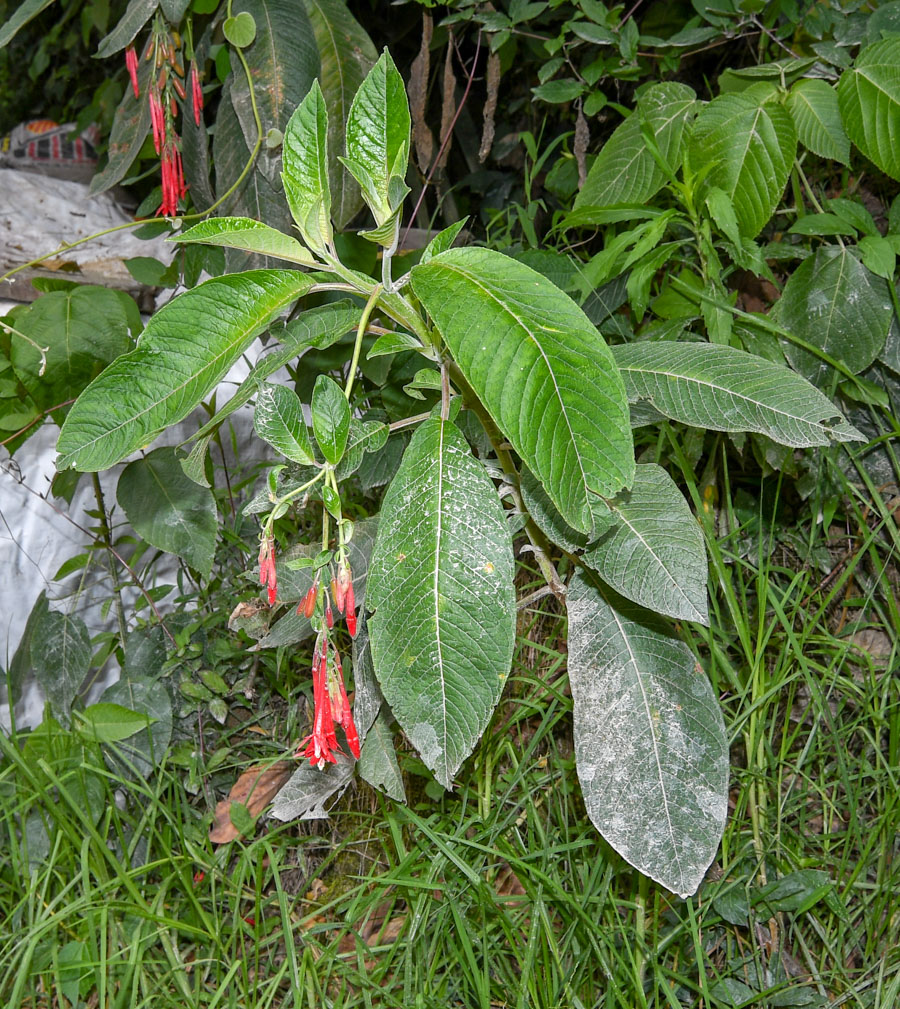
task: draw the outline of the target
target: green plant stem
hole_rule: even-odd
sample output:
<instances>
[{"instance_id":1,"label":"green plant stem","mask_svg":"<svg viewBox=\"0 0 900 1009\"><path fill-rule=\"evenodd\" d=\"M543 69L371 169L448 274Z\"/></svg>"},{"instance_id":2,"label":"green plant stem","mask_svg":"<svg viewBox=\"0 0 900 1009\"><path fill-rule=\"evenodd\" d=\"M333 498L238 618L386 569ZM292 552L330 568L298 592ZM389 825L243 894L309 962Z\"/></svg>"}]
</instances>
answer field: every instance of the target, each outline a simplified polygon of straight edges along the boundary
<instances>
[{"instance_id":1,"label":"green plant stem","mask_svg":"<svg viewBox=\"0 0 900 1009\"><path fill-rule=\"evenodd\" d=\"M382 285L376 284L369 296L358 324L354 348L344 392L349 403L360 356L362 343L371 316L382 290Z\"/></svg>"},{"instance_id":2,"label":"green plant stem","mask_svg":"<svg viewBox=\"0 0 900 1009\"><path fill-rule=\"evenodd\" d=\"M117 620L121 642L124 648L127 630L120 588L115 573L115 565L113 552L111 531L108 522L105 501L98 473L92 472L91 476L93 489L99 515L100 538L106 550L108 567L110 575L113 580L113 587Z\"/></svg>"}]
</instances>

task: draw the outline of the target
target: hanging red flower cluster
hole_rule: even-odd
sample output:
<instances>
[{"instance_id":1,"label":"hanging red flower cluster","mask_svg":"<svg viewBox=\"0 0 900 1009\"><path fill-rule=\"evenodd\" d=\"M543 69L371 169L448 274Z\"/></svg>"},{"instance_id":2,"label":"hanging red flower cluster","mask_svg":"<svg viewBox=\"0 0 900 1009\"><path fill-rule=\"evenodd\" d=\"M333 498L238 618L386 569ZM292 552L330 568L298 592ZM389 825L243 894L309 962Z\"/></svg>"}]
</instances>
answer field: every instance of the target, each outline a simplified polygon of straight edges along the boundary
<instances>
[{"instance_id":1,"label":"hanging red flower cluster","mask_svg":"<svg viewBox=\"0 0 900 1009\"><path fill-rule=\"evenodd\" d=\"M153 73L148 93L151 123L155 152L160 155L162 176L162 202L156 215L177 216L178 202L185 197L187 190L183 169L180 139L175 128L175 121L180 103L184 103L186 96L183 80L185 71L181 55L181 41L177 33L171 33L163 19L157 14L144 55L145 61L154 61ZM203 95L196 63L192 61L190 70L192 107L195 123L199 126L202 121ZM140 97L137 53L133 43L126 48L125 60L135 98Z\"/></svg>"},{"instance_id":2,"label":"hanging red flower cluster","mask_svg":"<svg viewBox=\"0 0 900 1009\"><path fill-rule=\"evenodd\" d=\"M343 671L339 654L333 644L330 649L327 633L320 633L316 643L312 667L314 702L313 732L299 743L295 756L308 758L311 766L317 766L321 771L326 762L337 763L335 753L341 752L335 732L335 724L342 726L351 752L356 759L360 756L359 740L343 678Z\"/></svg>"}]
</instances>

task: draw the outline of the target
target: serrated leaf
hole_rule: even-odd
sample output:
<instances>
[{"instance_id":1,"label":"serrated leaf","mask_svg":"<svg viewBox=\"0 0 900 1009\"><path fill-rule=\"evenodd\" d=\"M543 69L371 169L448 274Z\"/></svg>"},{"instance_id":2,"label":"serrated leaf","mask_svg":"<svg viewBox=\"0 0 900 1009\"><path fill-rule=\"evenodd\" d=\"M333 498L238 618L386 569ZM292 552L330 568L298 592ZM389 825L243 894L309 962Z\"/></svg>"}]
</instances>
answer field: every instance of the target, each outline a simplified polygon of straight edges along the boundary
<instances>
[{"instance_id":1,"label":"serrated leaf","mask_svg":"<svg viewBox=\"0 0 900 1009\"><path fill-rule=\"evenodd\" d=\"M591 505L597 495L611 496L633 479L634 460L624 387L610 352L600 334L574 302L548 280L526 266L489 249L451 249L412 271L412 288L433 319L461 371L528 468L535 474L566 521L584 533L592 527Z\"/></svg>"},{"instance_id":2,"label":"serrated leaf","mask_svg":"<svg viewBox=\"0 0 900 1009\"><path fill-rule=\"evenodd\" d=\"M91 643L87 627L79 617L54 611L45 607L39 610L32 631L30 643L30 661L35 677L55 715L64 725L68 725L71 706L89 670L91 661Z\"/></svg>"},{"instance_id":3,"label":"serrated leaf","mask_svg":"<svg viewBox=\"0 0 900 1009\"><path fill-rule=\"evenodd\" d=\"M665 184L666 175L650 153L642 132L642 123L648 127L662 156L674 171L681 163L680 151L683 133L696 105L696 96L692 89L679 83L669 82L652 85L643 92L636 109L614 132L592 164L586 180L574 203L574 208L606 206L627 203L646 203Z\"/></svg>"},{"instance_id":4,"label":"serrated leaf","mask_svg":"<svg viewBox=\"0 0 900 1009\"><path fill-rule=\"evenodd\" d=\"M731 199L719 187L713 186L708 189L705 200L711 216L723 234L739 248L741 247L741 239L737 220Z\"/></svg>"},{"instance_id":5,"label":"serrated leaf","mask_svg":"<svg viewBox=\"0 0 900 1009\"><path fill-rule=\"evenodd\" d=\"M197 243L236 249L298 263L308 266L315 266L316 262L306 248L293 238L258 221L241 217L211 218L196 225L180 235L173 236L167 240L179 244Z\"/></svg>"},{"instance_id":6,"label":"serrated leaf","mask_svg":"<svg viewBox=\"0 0 900 1009\"><path fill-rule=\"evenodd\" d=\"M787 330L842 362L855 373L861 372L875 360L884 345L893 311L887 284L866 269L847 248L819 247L814 257L806 260L791 274L776 308L777 319ZM834 372L827 361L785 340L784 350L793 367L816 386L823 386Z\"/></svg>"},{"instance_id":7,"label":"serrated leaf","mask_svg":"<svg viewBox=\"0 0 900 1009\"><path fill-rule=\"evenodd\" d=\"M76 714L78 732L88 739L102 743L117 742L126 739L147 728L152 720L149 716L132 710L119 704L108 702L100 702L91 705Z\"/></svg>"},{"instance_id":8,"label":"serrated leaf","mask_svg":"<svg viewBox=\"0 0 900 1009\"><path fill-rule=\"evenodd\" d=\"M215 548L217 517L215 503L211 490L198 485L185 474L173 448L162 447L129 464L120 475L117 486L117 499L129 521L141 538L157 548L178 555L207 578L210 574Z\"/></svg>"},{"instance_id":9,"label":"serrated leaf","mask_svg":"<svg viewBox=\"0 0 900 1009\"><path fill-rule=\"evenodd\" d=\"M119 52L135 39L137 35L159 6L158 0L130 0L124 13L115 26L100 42L95 57L99 59L105 59Z\"/></svg>"},{"instance_id":10,"label":"serrated leaf","mask_svg":"<svg viewBox=\"0 0 900 1009\"><path fill-rule=\"evenodd\" d=\"M838 161L843 164L849 164L850 146L841 118L837 95L833 87L823 80L814 78L797 81L792 87L787 100L788 107L796 125L799 143L821 157Z\"/></svg>"},{"instance_id":11,"label":"serrated leaf","mask_svg":"<svg viewBox=\"0 0 900 1009\"><path fill-rule=\"evenodd\" d=\"M772 215L784 190L796 151L796 130L790 114L778 103L761 101L750 92L720 95L701 110L694 123L688 146L690 163L694 171L712 164L701 192L715 185L731 199L743 235L751 239L760 232Z\"/></svg>"},{"instance_id":12,"label":"serrated leaf","mask_svg":"<svg viewBox=\"0 0 900 1009\"><path fill-rule=\"evenodd\" d=\"M325 375L319 375L314 386L311 405L312 423L317 444L327 461L335 465L341 460L348 442L351 414L349 404L343 392L334 380Z\"/></svg>"},{"instance_id":13,"label":"serrated leaf","mask_svg":"<svg viewBox=\"0 0 900 1009\"><path fill-rule=\"evenodd\" d=\"M493 711L510 668L515 632L515 604L512 546L500 500L482 465L474 459L462 434L451 422L433 418L424 422L413 437L383 501L367 591L368 627L376 676L398 722L440 782L449 789L456 771L475 746Z\"/></svg>"},{"instance_id":14,"label":"serrated leaf","mask_svg":"<svg viewBox=\"0 0 900 1009\"><path fill-rule=\"evenodd\" d=\"M48 408L64 403L80 393L103 369L108 363L131 348L127 316L118 293L99 286L77 286L65 291L55 291L44 295L16 318L15 327L41 347L47 348L44 371L41 375L41 356L36 347L22 339L13 339L10 356L17 375L38 406ZM65 408L60 408L53 416L61 418Z\"/></svg>"},{"instance_id":15,"label":"serrated leaf","mask_svg":"<svg viewBox=\"0 0 900 1009\"><path fill-rule=\"evenodd\" d=\"M314 81L310 92L292 115L285 130L282 149L282 179L289 208L305 242L318 253L324 254L333 239L330 217L331 201L328 172L328 117L324 100L318 81Z\"/></svg>"},{"instance_id":16,"label":"serrated leaf","mask_svg":"<svg viewBox=\"0 0 900 1009\"><path fill-rule=\"evenodd\" d=\"M614 598L581 572L576 573L568 587L569 649L568 666L573 705L576 765L589 817L603 836L630 864L682 897L696 892L718 848L727 812L728 744L720 708L706 676L685 645L671 636L650 613Z\"/></svg>"},{"instance_id":17,"label":"serrated leaf","mask_svg":"<svg viewBox=\"0 0 900 1009\"><path fill-rule=\"evenodd\" d=\"M457 237L466 225L468 218L463 218L442 230L430 240L423 251L419 263L423 265L430 261L433 257L450 249Z\"/></svg>"},{"instance_id":18,"label":"serrated leaf","mask_svg":"<svg viewBox=\"0 0 900 1009\"><path fill-rule=\"evenodd\" d=\"M894 179L900 180L900 152L896 139L900 133L900 37L892 37L868 46L861 51L852 68L842 73L838 86L838 101L843 124L850 138L863 154Z\"/></svg>"},{"instance_id":19,"label":"serrated leaf","mask_svg":"<svg viewBox=\"0 0 900 1009\"><path fill-rule=\"evenodd\" d=\"M613 355L624 379L630 403L648 403L663 416L691 426L729 432L754 432L764 434L781 444L796 447L828 445L831 441L866 440L852 427L829 400L805 380L784 367L730 347L696 343L644 342L613 347Z\"/></svg>"},{"instance_id":20,"label":"serrated leaf","mask_svg":"<svg viewBox=\"0 0 900 1009\"><path fill-rule=\"evenodd\" d=\"M398 206L391 199L391 180L393 176L406 177L410 132L410 115L404 83L386 48L355 94L347 119L346 136L347 161L364 168L372 190L364 195L379 225L391 216Z\"/></svg>"},{"instance_id":21,"label":"serrated leaf","mask_svg":"<svg viewBox=\"0 0 900 1009\"><path fill-rule=\"evenodd\" d=\"M343 0L304 0L321 61L319 80L328 115L328 146L334 156L341 148L345 137L349 108L354 95L378 58L377 50L366 32L350 11ZM362 200L358 185L336 157L332 156L327 167L332 202L332 216L338 228L345 228L361 207Z\"/></svg>"},{"instance_id":22,"label":"serrated leaf","mask_svg":"<svg viewBox=\"0 0 900 1009\"><path fill-rule=\"evenodd\" d=\"M312 285L311 279L295 271L254 271L212 279L170 301L149 320L137 349L120 357L84 390L70 411L58 440L58 467L94 471L107 468L154 439L158 433L187 416L218 383L259 333Z\"/></svg>"},{"instance_id":23,"label":"serrated leaf","mask_svg":"<svg viewBox=\"0 0 900 1009\"><path fill-rule=\"evenodd\" d=\"M213 436L211 432L197 441L187 456L178 460L185 475L193 482L202 487L211 487L206 474L206 464L208 448Z\"/></svg>"},{"instance_id":24,"label":"serrated leaf","mask_svg":"<svg viewBox=\"0 0 900 1009\"><path fill-rule=\"evenodd\" d=\"M219 425L238 408L248 402L255 393L259 383L310 348L324 349L332 345L348 332L357 327L362 310L347 301L340 301L310 309L280 328L273 326L271 332L281 346L257 361L247 377L238 388L232 397L193 437L202 437Z\"/></svg>"},{"instance_id":25,"label":"serrated leaf","mask_svg":"<svg viewBox=\"0 0 900 1009\"><path fill-rule=\"evenodd\" d=\"M107 152L107 165L90 180L89 195L94 196L115 186L123 179L138 155L142 145L150 130L150 108L147 95L154 64L143 60L139 62L138 74L140 97L136 98L130 86L126 88L114 115Z\"/></svg>"},{"instance_id":26,"label":"serrated leaf","mask_svg":"<svg viewBox=\"0 0 900 1009\"><path fill-rule=\"evenodd\" d=\"M313 465L315 459L299 397L293 390L281 385L267 383L261 385L257 396L254 417L254 427L258 435L285 457L302 465Z\"/></svg>"},{"instance_id":27,"label":"serrated leaf","mask_svg":"<svg viewBox=\"0 0 900 1009\"><path fill-rule=\"evenodd\" d=\"M673 617L708 624L707 583L707 562L702 533L683 496L665 470L654 464L637 465L633 486L597 508L608 513L606 517L609 527L582 557L583 562L599 573L605 582L626 598L650 610Z\"/></svg>"}]
</instances>

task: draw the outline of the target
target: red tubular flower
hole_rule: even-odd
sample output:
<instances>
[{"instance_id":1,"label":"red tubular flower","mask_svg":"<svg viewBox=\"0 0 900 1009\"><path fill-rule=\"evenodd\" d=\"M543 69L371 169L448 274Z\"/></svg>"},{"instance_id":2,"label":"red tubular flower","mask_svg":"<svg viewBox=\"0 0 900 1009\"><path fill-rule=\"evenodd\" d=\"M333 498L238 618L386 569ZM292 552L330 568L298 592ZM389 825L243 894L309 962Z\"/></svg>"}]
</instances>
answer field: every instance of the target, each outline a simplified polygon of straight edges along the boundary
<instances>
[{"instance_id":1,"label":"red tubular flower","mask_svg":"<svg viewBox=\"0 0 900 1009\"><path fill-rule=\"evenodd\" d=\"M158 155L161 151L166 140L165 119L164 112L160 97L156 89L151 86L149 94L149 101L154 143L154 149Z\"/></svg>"},{"instance_id":2,"label":"red tubular flower","mask_svg":"<svg viewBox=\"0 0 900 1009\"><path fill-rule=\"evenodd\" d=\"M192 63L191 70L191 82L193 111L195 123L199 128L202 122L203 96L202 89L200 84L199 75L196 65Z\"/></svg>"},{"instance_id":3,"label":"red tubular flower","mask_svg":"<svg viewBox=\"0 0 900 1009\"><path fill-rule=\"evenodd\" d=\"M269 605L273 605L277 599L277 571L275 561L275 546L274 537L270 536L262 540L259 553L259 577L260 585L266 585ZM174 209L170 213L177 213L177 190L171 190L171 186L177 184L166 170L166 161L163 160L163 206L160 212L166 212L166 199L172 197L174 201Z\"/></svg>"},{"instance_id":4,"label":"red tubular flower","mask_svg":"<svg viewBox=\"0 0 900 1009\"><path fill-rule=\"evenodd\" d=\"M333 598L338 609L339 613L343 614L344 610L344 591L340 586L336 578L332 577L331 582L331 589Z\"/></svg>"},{"instance_id":5,"label":"red tubular flower","mask_svg":"<svg viewBox=\"0 0 900 1009\"><path fill-rule=\"evenodd\" d=\"M320 647L315 650L313 664L314 716L313 732L299 744L296 756L302 756L308 759L311 766L317 766L321 770L326 762L337 763L334 751L339 749L334 728L331 703L328 687L327 660L327 639L323 639Z\"/></svg>"},{"instance_id":6,"label":"red tubular flower","mask_svg":"<svg viewBox=\"0 0 900 1009\"><path fill-rule=\"evenodd\" d=\"M316 579L308 591L302 603L302 612L307 619L310 619L315 611L319 588L318 587L318 579ZM300 613L301 607L298 607Z\"/></svg>"},{"instance_id":7,"label":"red tubular flower","mask_svg":"<svg viewBox=\"0 0 900 1009\"><path fill-rule=\"evenodd\" d=\"M126 66L130 77L134 95L137 100L140 96L138 77L138 57L133 43L126 48L125 57Z\"/></svg>"},{"instance_id":8,"label":"red tubular flower","mask_svg":"<svg viewBox=\"0 0 900 1009\"><path fill-rule=\"evenodd\" d=\"M347 587L345 596L347 629L351 637L355 638L357 631L357 619L355 609L355 599L352 581L350 581Z\"/></svg>"},{"instance_id":9,"label":"red tubular flower","mask_svg":"<svg viewBox=\"0 0 900 1009\"><path fill-rule=\"evenodd\" d=\"M325 618L326 624L329 629L333 628L334 624L334 618L332 608L329 600L328 602L327 600L325 610Z\"/></svg>"}]
</instances>

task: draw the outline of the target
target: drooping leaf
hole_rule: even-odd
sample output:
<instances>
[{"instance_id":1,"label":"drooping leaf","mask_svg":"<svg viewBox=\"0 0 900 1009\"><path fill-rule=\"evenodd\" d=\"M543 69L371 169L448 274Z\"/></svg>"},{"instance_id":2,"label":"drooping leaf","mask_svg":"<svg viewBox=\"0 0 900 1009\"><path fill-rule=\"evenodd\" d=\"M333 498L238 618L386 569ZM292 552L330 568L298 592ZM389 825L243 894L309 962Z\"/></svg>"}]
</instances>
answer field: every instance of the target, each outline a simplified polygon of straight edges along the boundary
<instances>
[{"instance_id":1,"label":"drooping leaf","mask_svg":"<svg viewBox=\"0 0 900 1009\"><path fill-rule=\"evenodd\" d=\"M347 445L349 434L351 415L349 404L343 392L334 380L325 375L319 375L314 386L311 407L313 429L318 446L328 462L336 464L341 460Z\"/></svg>"},{"instance_id":2,"label":"drooping leaf","mask_svg":"<svg viewBox=\"0 0 900 1009\"><path fill-rule=\"evenodd\" d=\"M649 86L639 100L636 110L617 128L593 163L584 184L575 201L574 208L607 206L626 203L645 203L666 183L666 175L649 150L642 132L642 123L651 131L661 155L673 170L677 170L681 161L680 150L684 130L695 108L696 96L691 88L673 81Z\"/></svg>"},{"instance_id":3,"label":"drooping leaf","mask_svg":"<svg viewBox=\"0 0 900 1009\"><path fill-rule=\"evenodd\" d=\"M402 201L408 158L411 122L404 82L386 48L357 91L348 114L346 132L346 157L344 163L358 181L379 225L389 220Z\"/></svg>"},{"instance_id":4,"label":"drooping leaf","mask_svg":"<svg viewBox=\"0 0 900 1009\"><path fill-rule=\"evenodd\" d=\"M389 797L399 802L406 802L406 795L394 747L394 741L388 716L381 712L370 729L361 750L358 766L360 776L370 784L386 793Z\"/></svg>"},{"instance_id":5,"label":"drooping leaf","mask_svg":"<svg viewBox=\"0 0 900 1009\"><path fill-rule=\"evenodd\" d=\"M685 898L696 891L718 848L727 812L728 746L720 708L706 676L684 644L671 637L652 615L610 595L587 575L577 572L566 593L569 624L569 680L572 691L576 764L588 815L603 836L633 867Z\"/></svg>"},{"instance_id":6,"label":"drooping leaf","mask_svg":"<svg viewBox=\"0 0 900 1009\"><path fill-rule=\"evenodd\" d=\"M696 343L664 342L629 343L612 349L624 380L630 403L648 403L661 414L673 420L696 427L729 432L754 432L764 434L781 444L797 447L825 446L831 441L864 440L827 398L804 379L781 366L730 347Z\"/></svg>"},{"instance_id":7,"label":"drooping leaf","mask_svg":"<svg viewBox=\"0 0 900 1009\"><path fill-rule=\"evenodd\" d=\"M232 787L227 798L220 800L214 812L214 820L210 833L210 840L215 844L226 843L239 837L241 833L233 823L230 816L232 803L240 803L247 808L251 817L258 817L281 789L294 770L294 762L282 760L271 764L262 764L253 766L243 771Z\"/></svg>"},{"instance_id":8,"label":"drooping leaf","mask_svg":"<svg viewBox=\"0 0 900 1009\"><path fill-rule=\"evenodd\" d=\"M97 59L105 59L118 53L134 40L137 35L159 6L159 0L130 0L124 13L115 26L101 41L95 54Z\"/></svg>"},{"instance_id":9,"label":"drooping leaf","mask_svg":"<svg viewBox=\"0 0 900 1009\"><path fill-rule=\"evenodd\" d=\"M837 95L833 87L824 80L813 78L797 81L791 89L787 101L797 129L798 139L801 144L821 157L839 161L844 164L849 164L850 146L841 118Z\"/></svg>"},{"instance_id":10,"label":"drooping leaf","mask_svg":"<svg viewBox=\"0 0 900 1009\"><path fill-rule=\"evenodd\" d=\"M88 706L84 711L77 714L78 731L89 740L102 743L118 742L126 739L147 728L152 719L147 715L112 702L100 702Z\"/></svg>"},{"instance_id":11,"label":"drooping leaf","mask_svg":"<svg viewBox=\"0 0 900 1009\"><path fill-rule=\"evenodd\" d=\"M125 641L124 654L124 663L122 669L123 678L142 676L154 677L159 674L166 659L166 640L162 627L158 624L150 626L136 628L129 633Z\"/></svg>"},{"instance_id":12,"label":"drooping leaf","mask_svg":"<svg viewBox=\"0 0 900 1009\"><path fill-rule=\"evenodd\" d=\"M340 301L310 309L282 327L272 327L272 334L283 345L259 359L232 397L193 437L203 437L219 425L238 408L248 402L256 392L258 384L289 362L311 348L322 349L330 346L358 325L361 309L346 301Z\"/></svg>"},{"instance_id":13,"label":"drooping leaf","mask_svg":"<svg viewBox=\"0 0 900 1009\"><path fill-rule=\"evenodd\" d=\"M900 37L894 36L868 46L861 51L852 68L842 73L838 86L838 99L843 124L850 138L863 154L894 179L900 179L900 150L896 141L900 133Z\"/></svg>"},{"instance_id":14,"label":"drooping leaf","mask_svg":"<svg viewBox=\"0 0 900 1009\"><path fill-rule=\"evenodd\" d=\"M115 186L123 179L137 157L142 145L150 130L150 110L147 93L154 65L152 61L141 60L138 69L140 96L135 98L132 87L127 87L114 115L107 153L107 163L103 170L94 175L90 184L89 195L94 196Z\"/></svg>"},{"instance_id":15,"label":"drooping leaf","mask_svg":"<svg viewBox=\"0 0 900 1009\"><path fill-rule=\"evenodd\" d=\"M287 458L302 465L311 465L315 460L300 400L293 390L281 385L266 383L260 386L257 396L254 417L254 428L259 436Z\"/></svg>"},{"instance_id":16,"label":"drooping leaf","mask_svg":"<svg viewBox=\"0 0 900 1009\"><path fill-rule=\"evenodd\" d=\"M36 630L47 618L49 607L45 590L42 590L31 609L18 645L9 663L7 672L9 689L8 702L11 706L17 704L21 696L22 686L33 672L31 653L31 646Z\"/></svg>"},{"instance_id":17,"label":"drooping leaf","mask_svg":"<svg viewBox=\"0 0 900 1009\"><path fill-rule=\"evenodd\" d=\"M694 172L712 163L704 185L717 187L731 198L742 234L749 239L755 237L769 220L783 193L796 151L797 135L793 120L787 110L776 102L761 101L752 91L720 95L701 110L694 123L688 146L690 163Z\"/></svg>"},{"instance_id":18,"label":"drooping leaf","mask_svg":"<svg viewBox=\"0 0 900 1009\"><path fill-rule=\"evenodd\" d=\"M101 697L102 701L121 705L134 711L142 713L152 719L149 725L127 740L116 744L115 751L108 753L108 759L121 774L147 776L165 757L172 733L173 719L171 700L164 684L150 675L129 675L106 688Z\"/></svg>"},{"instance_id":19,"label":"drooping leaf","mask_svg":"<svg viewBox=\"0 0 900 1009\"><path fill-rule=\"evenodd\" d=\"M261 121L263 138L272 128L284 132L291 115L308 92L319 72L319 58L310 23L303 5L293 0L234 0L232 11L237 18L242 12L251 15L256 27L255 39L242 51L250 70L257 110ZM248 141L252 144L257 138L248 80L242 67L237 67L231 78L229 97ZM261 152L255 168L272 184L278 181L281 167L277 153Z\"/></svg>"},{"instance_id":20,"label":"drooping leaf","mask_svg":"<svg viewBox=\"0 0 900 1009\"><path fill-rule=\"evenodd\" d=\"M129 521L141 538L157 548L178 555L207 578L210 574L215 547L217 520L215 503L211 490L195 483L185 474L173 448L162 447L129 464L120 475L117 487L117 499Z\"/></svg>"},{"instance_id":21,"label":"drooping leaf","mask_svg":"<svg viewBox=\"0 0 900 1009\"><path fill-rule=\"evenodd\" d=\"M289 208L303 239L315 251L323 255L332 242L331 211L331 196L328 173L328 117L325 103L318 81L314 81L312 88L290 118L284 133L282 179Z\"/></svg>"},{"instance_id":22,"label":"drooping leaf","mask_svg":"<svg viewBox=\"0 0 900 1009\"><path fill-rule=\"evenodd\" d=\"M131 347L127 316L119 293L99 286L84 285L43 295L28 310L17 317L15 327L40 347L47 348L43 372L41 355L36 346L20 338L12 339L11 359L19 379L37 404L45 409L62 404L78 395L106 365ZM64 407L55 416L62 416Z\"/></svg>"},{"instance_id":23,"label":"drooping leaf","mask_svg":"<svg viewBox=\"0 0 900 1009\"><path fill-rule=\"evenodd\" d=\"M257 254L299 263L303 265L314 266L315 262L309 252L297 240L258 221L246 218L219 217L206 220L194 226L182 234L170 237L169 241L180 244L198 243L237 249Z\"/></svg>"},{"instance_id":24,"label":"drooping leaf","mask_svg":"<svg viewBox=\"0 0 900 1009\"><path fill-rule=\"evenodd\" d=\"M68 725L71 706L90 668L91 654L90 636L86 626L80 617L50 610L48 607L39 611L30 642L31 665L38 683L43 691L55 715L64 725Z\"/></svg>"},{"instance_id":25,"label":"drooping leaf","mask_svg":"<svg viewBox=\"0 0 900 1009\"><path fill-rule=\"evenodd\" d=\"M414 435L384 499L367 592L368 626L376 675L385 696L403 730L444 787L451 788L454 775L486 727L510 668L515 628L512 543L496 490L455 425L432 417Z\"/></svg>"},{"instance_id":26,"label":"drooping leaf","mask_svg":"<svg viewBox=\"0 0 900 1009\"><path fill-rule=\"evenodd\" d=\"M609 526L582 557L583 562L599 573L605 582L626 598L653 611L676 618L708 623L707 587L707 563L702 533L683 496L666 471L655 464L637 465L633 486L597 508L608 513L604 518Z\"/></svg>"},{"instance_id":27,"label":"drooping leaf","mask_svg":"<svg viewBox=\"0 0 900 1009\"><path fill-rule=\"evenodd\" d=\"M487 249L466 248L447 251L412 271L412 288L433 319L462 373L488 409L494 421L541 483L567 523L585 533L592 528L591 506L597 495L612 496L633 479L634 460L624 388L611 354L602 337L580 309L551 282L523 264Z\"/></svg>"},{"instance_id":28,"label":"drooping leaf","mask_svg":"<svg viewBox=\"0 0 900 1009\"><path fill-rule=\"evenodd\" d=\"M778 320L787 330L842 362L855 373L861 372L875 360L884 345L893 312L890 296L885 281L871 273L846 247L824 246L794 270L775 309ZM831 366L813 353L786 341L785 352L793 367L816 386L822 387L833 373Z\"/></svg>"},{"instance_id":29,"label":"drooping leaf","mask_svg":"<svg viewBox=\"0 0 900 1009\"><path fill-rule=\"evenodd\" d=\"M366 32L352 14L344 0L304 0L318 50L321 64L319 80L328 116L328 147L332 154L328 166L333 219L339 229L345 228L363 205L359 186L335 155L342 150L347 127L348 113L353 97L378 58L377 50Z\"/></svg>"},{"instance_id":30,"label":"drooping leaf","mask_svg":"<svg viewBox=\"0 0 900 1009\"><path fill-rule=\"evenodd\" d=\"M58 467L92 471L110 467L156 437L158 433L187 416L217 384L260 332L312 285L310 279L297 271L254 271L212 279L168 302L148 323L137 349L118 358L83 392L70 411L60 435Z\"/></svg>"}]
</instances>

